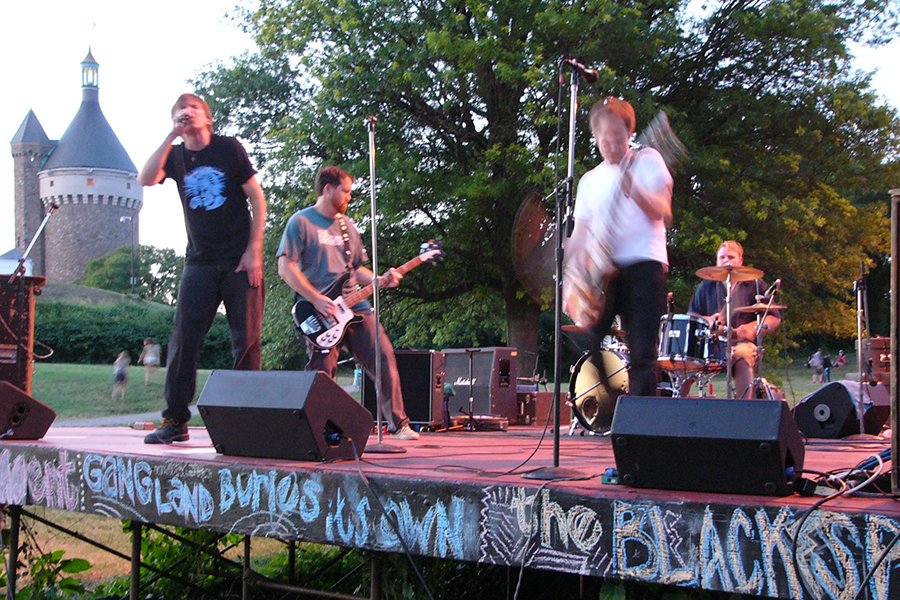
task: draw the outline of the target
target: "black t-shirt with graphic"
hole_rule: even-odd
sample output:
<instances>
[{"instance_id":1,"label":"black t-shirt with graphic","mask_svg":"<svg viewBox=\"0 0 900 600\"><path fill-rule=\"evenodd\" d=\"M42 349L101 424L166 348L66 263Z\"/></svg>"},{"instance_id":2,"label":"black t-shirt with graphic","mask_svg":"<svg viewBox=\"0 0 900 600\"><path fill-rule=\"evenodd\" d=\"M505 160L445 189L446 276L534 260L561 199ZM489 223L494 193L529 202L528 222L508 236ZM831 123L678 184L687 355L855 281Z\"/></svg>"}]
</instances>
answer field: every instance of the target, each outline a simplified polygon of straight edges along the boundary
<instances>
[{"instance_id":1,"label":"black t-shirt with graphic","mask_svg":"<svg viewBox=\"0 0 900 600\"><path fill-rule=\"evenodd\" d=\"M241 186L255 174L244 147L233 137L212 135L210 144L202 150L195 152L186 149L183 143L172 147L164 166L165 176L176 182L183 207L187 235L186 264L237 264L246 249L250 237L251 215L247 197Z\"/></svg>"}]
</instances>

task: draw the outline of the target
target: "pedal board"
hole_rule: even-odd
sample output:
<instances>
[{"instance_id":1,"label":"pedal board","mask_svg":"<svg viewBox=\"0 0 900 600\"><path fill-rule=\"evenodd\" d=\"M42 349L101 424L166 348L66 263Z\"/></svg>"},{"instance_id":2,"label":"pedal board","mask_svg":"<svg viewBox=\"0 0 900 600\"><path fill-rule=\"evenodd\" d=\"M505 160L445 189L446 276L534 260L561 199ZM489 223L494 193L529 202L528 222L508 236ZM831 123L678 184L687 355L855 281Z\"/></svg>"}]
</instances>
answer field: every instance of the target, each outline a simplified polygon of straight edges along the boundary
<instances>
[{"instance_id":1,"label":"pedal board","mask_svg":"<svg viewBox=\"0 0 900 600\"><path fill-rule=\"evenodd\" d=\"M451 418L451 428L461 428L466 430L467 425L476 431L508 431L509 421L507 417L498 415L475 415L471 418L466 415L453 415Z\"/></svg>"}]
</instances>

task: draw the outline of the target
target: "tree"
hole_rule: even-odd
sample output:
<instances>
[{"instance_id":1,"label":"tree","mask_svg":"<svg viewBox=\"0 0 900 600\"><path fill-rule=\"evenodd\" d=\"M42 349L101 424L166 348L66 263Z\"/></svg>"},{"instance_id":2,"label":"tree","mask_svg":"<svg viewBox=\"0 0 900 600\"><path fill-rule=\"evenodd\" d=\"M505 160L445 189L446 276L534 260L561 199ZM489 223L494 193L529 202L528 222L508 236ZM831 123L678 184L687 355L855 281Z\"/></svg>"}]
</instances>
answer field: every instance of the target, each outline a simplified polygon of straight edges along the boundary
<instances>
[{"instance_id":1,"label":"tree","mask_svg":"<svg viewBox=\"0 0 900 600\"><path fill-rule=\"evenodd\" d=\"M559 57L570 56L603 66L596 88L582 87L582 107L610 93L633 103L643 124L664 107L691 154L676 177L675 226L671 232L672 285L682 307L697 281L692 272L707 264L721 239L741 239L751 262L790 282L789 302L812 309L793 328L805 333L826 328L846 334L848 300L842 284L863 258L886 251L885 210L861 211L896 173L898 118L868 92L868 79L850 69L847 41L881 42L897 28L895 1L735 0L711 3L705 14L688 13L686 2L550 2L534 0L262 0L256 10L242 14L245 27L255 32L260 51L200 75L201 92L209 98L218 120L253 143L269 189L272 238L292 211L308 203L312 172L323 163L338 163L360 177L359 191L367 189L368 157L364 118L376 115L378 226L382 266L403 263L424 239L443 239L448 258L439 269L411 273L386 304L386 317L402 340L419 343L451 338L464 322L484 324L502 310L507 344L520 348L520 369L531 370L543 300L527 294L513 268L513 222L526 198L552 194L558 134ZM595 162L583 112L577 129L576 166L578 175ZM363 230L369 226L368 205L353 208Z\"/></svg>"},{"instance_id":2,"label":"tree","mask_svg":"<svg viewBox=\"0 0 900 600\"><path fill-rule=\"evenodd\" d=\"M182 266L182 258L169 248L159 248L141 245L136 251L135 275L138 280L138 295L143 299L170 305L174 305ZM86 266L84 275L75 282L81 285L114 291L127 294L131 291L130 279L131 275L131 247L126 245L115 249L112 253L89 260Z\"/></svg>"}]
</instances>

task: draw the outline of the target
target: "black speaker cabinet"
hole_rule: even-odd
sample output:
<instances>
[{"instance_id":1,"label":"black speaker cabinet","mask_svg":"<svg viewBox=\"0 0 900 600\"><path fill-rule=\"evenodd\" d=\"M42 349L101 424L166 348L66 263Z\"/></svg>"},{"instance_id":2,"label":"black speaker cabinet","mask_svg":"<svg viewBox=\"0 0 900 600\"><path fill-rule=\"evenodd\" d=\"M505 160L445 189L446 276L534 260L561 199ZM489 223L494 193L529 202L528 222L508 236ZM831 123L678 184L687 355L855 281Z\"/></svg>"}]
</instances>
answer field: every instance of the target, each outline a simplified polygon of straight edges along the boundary
<instances>
[{"instance_id":1,"label":"black speaker cabinet","mask_svg":"<svg viewBox=\"0 0 900 600\"><path fill-rule=\"evenodd\" d=\"M505 347L488 347L465 349L444 349L446 380L453 388L455 395L450 400L450 414L460 414L460 409L469 411L470 388L469 384L470 360L472 377L471 394L474 399L474 413L478 415L497 415L506 417L511 422L515 422L517 417L517 352L515 348Z\"/></svg>"},{"instance_id":2,"label":"black speaker cabinet","mask_svg":"<svg viewBox=\"0 0 900 600\"><path fill-rule=\"evenodd\" d=\"M801 400L794 409L794 416L800 431L809 438L840 438L861 433L857 411L860 387L858 382L843 380L828 384ZM888 388L882 384L873 387L867 384L863 386L865 412L863 418L864 433L874 435L878 435L890 415L890 394Z\"/></svg>"},{"instance_id":3,"label":"black speaker cabinet","mask_svg":"<svg viewBox=\"0 0 900 600\"><path fill-rule=\"evenodd\" d=\"M396 350L395 355L401 386L405 410L411 423L424 425L442 421L443 394L445 367L444 354L438 351L428 350ZM366 374L362 392L363 404L374 416L376 408L376 398L374 381Z\"/></svg>"},{"instance_id":4,"label":"black speaker cabinet","mask_svg":"<svg viewBox=\"0 0 900 600\"><path fill-rule=\"evenodd\" d=\"M7 440L36 440L43 437L56 417L55 411L8 382L0 380L0 428L0 439Z\"/></svg>"},{"instance_id":5,"label":"black speaker cabinet","mask_svg":"<svg viewBox=\"0 0 900 600\"><path fill-rule=\"evenodd\" d=\"M702 398L635 397L619 397L612 422L611 437L620 483L631 487L757 495L782 496L793 493L794 474L802 469L804 457L803 440L786 403L775 400L730 400Z\"/></svg>"},{"instance_id":6,"label":"black speaker cabinet","mask_svg":"<svg viewBox=\"0 0 900 600\"><path fill-rule=\"evenodd\" d=\"M361 456L372 429L372 415L323 372L293 371L217 371L212 371L198 401L198 409L217 452L226 455L311 461L329 460L339 458L354 459L353 443Z\"/></svg>"}]
</instances>

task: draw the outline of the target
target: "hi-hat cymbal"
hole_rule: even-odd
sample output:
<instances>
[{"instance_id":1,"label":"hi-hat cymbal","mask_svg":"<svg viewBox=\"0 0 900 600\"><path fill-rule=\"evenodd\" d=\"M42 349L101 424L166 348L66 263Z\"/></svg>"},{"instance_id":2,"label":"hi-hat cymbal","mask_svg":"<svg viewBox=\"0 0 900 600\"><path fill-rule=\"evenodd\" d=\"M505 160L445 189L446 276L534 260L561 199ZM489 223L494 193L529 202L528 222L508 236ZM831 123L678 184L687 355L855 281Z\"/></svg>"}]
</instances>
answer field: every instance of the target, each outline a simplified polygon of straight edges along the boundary
<instances>
[{"instance_id":1,"label":"hi-hat cymbal","mask_svg":"<svg viewBox=\"0 0 900 600\"><path fill-rule=\"evenodd\" d=\"M560 326L563 332L573 333L588 334L592 333L591 330L583 328L573 324L565 324ZM611 326L609 335L617 338L621 340L625 340L625 332L622 330Z\"/></svg>"},{"instance_id":2,"label":"hi-hat cymbal","mask_svg":"<svg viewBox=\"0 0 900 600\"><path fill-rule=\"evenodd\" d=\"M788 308L784 305L774 304L770 305L762 303L758 303L756 304L733 309L733 313L765 312L767 310L782 310Z\"/></svg>"},{"instance_id":3,"label":"hi-hat cymbal","mask_svg":"<svg viewBox=\"0 0 900 600\"><path fill-rule=\"evenodd\" d=\"M695 274L702 279L725 282L730 274L732 282L750 281L760 278L764 275L763 271L751 267L737 266L712 266L699 269Z\"/></svg>"}]
</instances>

